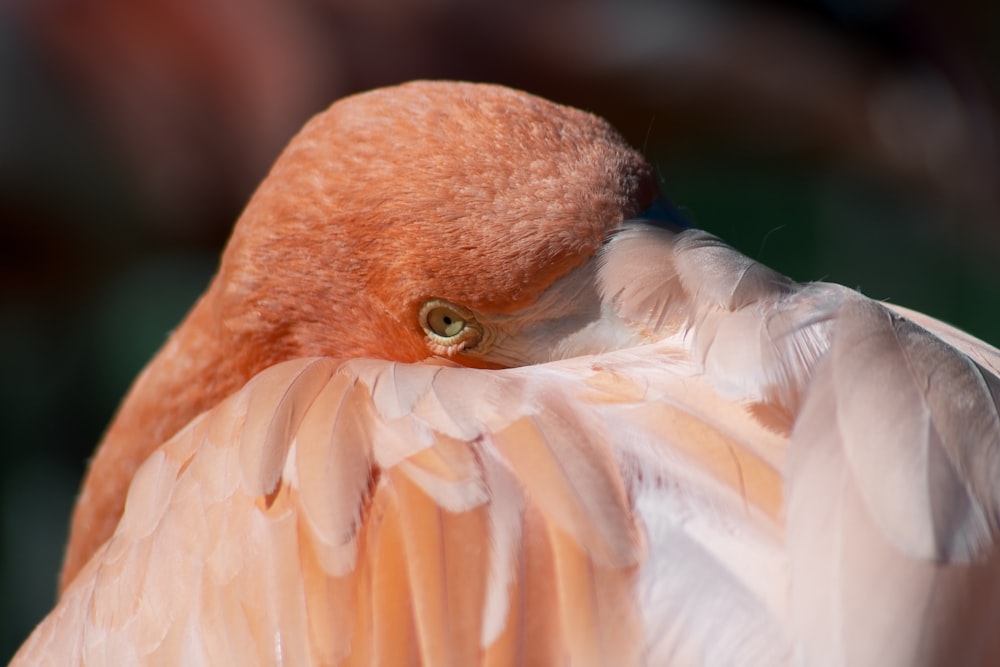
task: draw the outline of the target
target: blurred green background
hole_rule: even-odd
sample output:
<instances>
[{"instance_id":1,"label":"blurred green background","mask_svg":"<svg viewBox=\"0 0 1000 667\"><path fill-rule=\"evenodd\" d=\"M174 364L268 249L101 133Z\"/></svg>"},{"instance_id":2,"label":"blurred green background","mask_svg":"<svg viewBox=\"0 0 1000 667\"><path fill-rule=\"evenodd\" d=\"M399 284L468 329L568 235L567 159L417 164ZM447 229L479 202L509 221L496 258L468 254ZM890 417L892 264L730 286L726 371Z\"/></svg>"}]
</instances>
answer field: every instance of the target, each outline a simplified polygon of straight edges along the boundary
<instances>
[{"instance_id":1,"label":"blurred green background","mask_svg":"<svg viewBox=\"0 0 1000 667\"><path fill-rule=\"evenodd\" d=\"M0 660L6 659L51 606L70 507L87 459L128 384L207 283L231 223L281 147L304 120L343 94L414 78L460 78L504 83L604 115L655 163L672 198L696 223L798 280L832 280L934 315L1000 344L1000 156L997 108L1000 72L1000 6L975 1L853 0L742 2L563 0L474 2L414 0L347 1L185 0L83 0L59 3L19 1L0 6L0 319L0 406L4 439L0 454Z\"/></svg>"}]
</instances>

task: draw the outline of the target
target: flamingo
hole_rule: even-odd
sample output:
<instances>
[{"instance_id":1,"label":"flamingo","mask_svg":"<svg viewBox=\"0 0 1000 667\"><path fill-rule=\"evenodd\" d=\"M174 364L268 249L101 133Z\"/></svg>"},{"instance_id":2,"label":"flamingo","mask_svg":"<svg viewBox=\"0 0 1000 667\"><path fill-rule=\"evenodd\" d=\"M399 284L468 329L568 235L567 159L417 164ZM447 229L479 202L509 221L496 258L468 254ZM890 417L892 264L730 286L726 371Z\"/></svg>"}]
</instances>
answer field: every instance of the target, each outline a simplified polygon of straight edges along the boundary
<instances>
[{"instance_id":1,"label":"flamingo","mask_svg":"<svg viewBox=\"0 0 1000 667\"><path fill-rule=\"evenodd\" d=\"M73 518L58 603L13 658L19 665L886 665L1000 664L1000 351L937 320L829 283L796 284L672 215L646 162L601 119L521 92L486 84L415 82L344 98L310 121L284 151L241 215L210 287L134 384L90 465Z\"/></svg>"}]
</instances>

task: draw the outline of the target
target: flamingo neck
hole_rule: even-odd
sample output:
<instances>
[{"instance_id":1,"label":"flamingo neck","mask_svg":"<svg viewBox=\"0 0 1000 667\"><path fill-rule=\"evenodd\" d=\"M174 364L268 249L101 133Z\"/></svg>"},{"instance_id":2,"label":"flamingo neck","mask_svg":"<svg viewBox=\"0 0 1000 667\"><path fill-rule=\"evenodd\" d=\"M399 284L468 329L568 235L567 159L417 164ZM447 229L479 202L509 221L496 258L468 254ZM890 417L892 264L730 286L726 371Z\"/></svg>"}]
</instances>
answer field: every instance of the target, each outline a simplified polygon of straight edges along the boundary
<instances>
[{"instance_id":1,"label":"flamingo neck","mask_svg":"<svg viewBox=\"0 0 1000 667\"><path fill-rule=\"evenodd\" d=\"M154 450L199 414L242 386L256 370L246 352L240 353L241 347L219 335L217 319L212 317L211 290L196 305L185 320L136 380L123 402L91 461L73 513L69 539L59 583L60 591L65 589L98 548L111 536L123 512L128 488L137 469Z\"/></svg>"}]
</instances>

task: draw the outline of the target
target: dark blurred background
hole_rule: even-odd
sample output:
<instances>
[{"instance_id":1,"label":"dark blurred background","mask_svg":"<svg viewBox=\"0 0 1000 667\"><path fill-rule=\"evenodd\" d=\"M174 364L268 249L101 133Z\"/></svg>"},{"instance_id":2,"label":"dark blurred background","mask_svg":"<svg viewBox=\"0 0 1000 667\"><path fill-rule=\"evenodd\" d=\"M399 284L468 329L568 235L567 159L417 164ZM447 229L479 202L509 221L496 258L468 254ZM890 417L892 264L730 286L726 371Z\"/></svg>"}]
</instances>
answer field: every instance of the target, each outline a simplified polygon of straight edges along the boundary
<instances>
[{"instance_id":1,"label":"dark blurred background","mask_svg":"<svg viewBox=\"0 0 1000 667\"><path fill-rule=\"evenodd\" d=\"M457 78L505 83L604 115L655 162L671 196L696 223L799 280L834 280L952 322L995 344L1000 343L1000 140L997 110L1000 68L1000 4L968 0L813 0L760 2L599 0L377 0L365 3L346 0L78 0L74 2L11 0L0 5L0 344L3 446L0 450L0 659L6 659L51 605L69 511L84 465L127 385L207 283L233 220L279 151L304 120L344 94L415 78Z\"/></svg>"}]
</instances>

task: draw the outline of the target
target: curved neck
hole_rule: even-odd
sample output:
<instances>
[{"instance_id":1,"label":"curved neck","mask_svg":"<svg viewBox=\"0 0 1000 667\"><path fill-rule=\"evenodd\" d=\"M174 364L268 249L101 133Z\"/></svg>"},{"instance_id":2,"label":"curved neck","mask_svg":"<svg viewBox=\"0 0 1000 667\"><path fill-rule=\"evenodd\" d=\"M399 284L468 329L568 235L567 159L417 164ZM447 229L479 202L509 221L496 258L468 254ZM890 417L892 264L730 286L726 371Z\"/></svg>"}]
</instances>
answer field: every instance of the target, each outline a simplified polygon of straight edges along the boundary
<instances>
[{"instance_id":1,"label":"curved neck","mask_svg":"<svg viewBox=\"0 0 1000 667\"><path fill-rule=\"evenodd\" d=\"M60 591L64 590L97 549L111 536L122 514L129 485L137 469L153 451L195 417L244 384L254 372L238 354L229 354L240 347L224 342L217 319L210 316L211 289L195 306L184 321L135 381L91 460L74 512L60 582Z\"/></svg>"}]
</instances>

